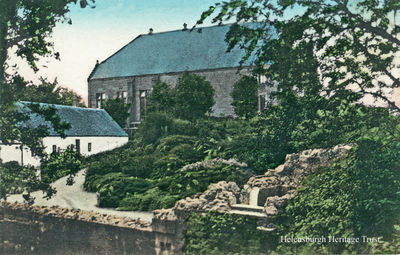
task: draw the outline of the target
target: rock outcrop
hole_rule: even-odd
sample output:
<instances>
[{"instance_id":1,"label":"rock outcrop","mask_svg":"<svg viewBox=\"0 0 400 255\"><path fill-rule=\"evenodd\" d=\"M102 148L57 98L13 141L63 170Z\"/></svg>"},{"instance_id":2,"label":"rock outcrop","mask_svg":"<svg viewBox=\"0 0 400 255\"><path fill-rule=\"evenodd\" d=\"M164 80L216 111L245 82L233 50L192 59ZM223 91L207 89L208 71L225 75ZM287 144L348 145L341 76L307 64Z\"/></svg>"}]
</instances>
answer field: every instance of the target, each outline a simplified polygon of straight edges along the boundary
<instances>
[{"instance_id":1,"label":"rock outcrop","mask_svg":"<svg viewBox=\"0 0 400 255\"><path fill-rule=\"evenodd\" d=\"M206 212L211 210L223 213L230 211L231 205L235 204L239 201L240 189L236 183L232 182L221 181L215 184L211 184L205 192L194 195L194 196L179 200L173 208L167 209L163 209L154 211L154 218L161 220L174 220L178 217L184 219L192 212Z\"/></svg>"},{"instance_id":2,"label":"rock outcrop","mask_svg":"<svg viewBox=\"0 0 400 255\"><path fill-rule=\"evenodd\" d=\"M251 191L256 188L258 189L258 201L256 206L263 206L266 216L272 216L277 214L295 194L298 187L306 175L320 167L330 166L337 159L345 155L352 147L352 145L338 145L331 149L318 149L306 150L300 153L290 154L286 156L285 163L273 169L268 170L265 174L251 177L242 190L233 182L222 181L215 184L211 184L205 192L178 201L173 208L154 211L154 219L159 221L164 220L169 221L184 220L192 212L206 212L211 210L223 213L231 212L232 205L239 204L248 204ZM242 166L246 165L235 160L212 159L212 160L195 163L184 167L184 169L191 169L203 166L210 167L220 162Z\"/></svg>"},{"instance_id":3,"label":"rock outcrop","mask_svg":"<svg viewBox=\"0 0 400 255\"><path fill-rule=\"evenodd\" d=\"M245 192L241 194L249 194L254 188L258 188L258 205L264 206L265 210L268 215L274 215L278 213L295 194L301 182L307 174L317 169L317 168L329 166L337 159L345 155L352 147L351 145L338 145L331 149L316 149L306 150L300 153L290 154L286 156L285 163L274 169L268 170L264 175L252 176L244 187ZM242 196L242 201L248 201L248 197Z\"/></svg>"},{"instance_id":4,"label":"rock outcrop","mask_svg":"<svg viewBox=\"0 0 400 255\"><path fill-rule=\"evenodd\" d=\"M203 167L206 168L210 168L215 166L219 164L220 163L224 163L224 164L236 166L241 167L247 167L247 164L242 162L237 161L236 159L232 158L228 160L223 159L219 158L214 158L216 159L206 160L202 161L193 163L185 166L182 169L182 171L195 169Z\"/></svg>"}]
</instances>

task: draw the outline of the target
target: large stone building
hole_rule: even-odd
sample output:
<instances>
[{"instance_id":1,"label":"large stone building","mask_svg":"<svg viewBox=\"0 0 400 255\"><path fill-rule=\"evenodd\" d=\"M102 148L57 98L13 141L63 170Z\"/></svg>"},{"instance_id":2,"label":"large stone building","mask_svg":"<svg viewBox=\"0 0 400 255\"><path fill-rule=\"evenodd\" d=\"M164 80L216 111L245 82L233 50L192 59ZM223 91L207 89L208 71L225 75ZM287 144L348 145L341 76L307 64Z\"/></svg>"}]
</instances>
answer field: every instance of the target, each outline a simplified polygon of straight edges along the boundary
<instances>
[{"instance_id":1,"label":"large stone building","mask_svg":"<svg viewBox=\"0 0 400 255\"><path fill-rule=\"evenodd\" d=\"M184 71L203 76L210 82L215 91L215 102L212 114L216 116L224 116L235 115L231 105L232 99L230 95L233 84L239 80L242 76L251 74L252 64L255 59L255 53L241 65L240 63L246 53L244 49L236 47L227 53L228 46L225 41L226 33L230 30L230 25L199 28L191 30L185 29L159 33L153 33L151 29L149 34L139 36L107 59L95 67L88 79L88 107L93 108L101 108L102 103L106 98L122 97L126 102L131 104L129 123L132 128L142 120L147 98L157 81L162 81L172 86L176 85L178 79ZM263 107L265 95L261 93L259 106Z\"/></svg>"},{"instance_id":2,"label":"large stone building","mask_svg":"<svg viewBox=\"0 0 400 255\"><path fill-rule=\"evenodd\" d=\"M20 125L22 125L34 128L41 126L48 127L49 135L41 139L45 148L45 152L49 154L56 151L62 151L70 147L79 152L84 156L88 156L110 150L122 146L128 142L128 136L124 130L117 124L105 110L99 109L92 109L68 106L41 103L40 106L50 106L55 108L62 121L69 123L71 127L64 131L66 137L62 138L60 134L53 129L51 123L45 120L44 117L33 112L29 107L30 102L17 102L17 110L26 114L31 118ZM36 167L40 166L40 158L33 156L29 148L16 141L11 144L0 144L0 159L3 163L13 161L15 161L22 165L31 165Z\"/></svg>"}]
</instances>

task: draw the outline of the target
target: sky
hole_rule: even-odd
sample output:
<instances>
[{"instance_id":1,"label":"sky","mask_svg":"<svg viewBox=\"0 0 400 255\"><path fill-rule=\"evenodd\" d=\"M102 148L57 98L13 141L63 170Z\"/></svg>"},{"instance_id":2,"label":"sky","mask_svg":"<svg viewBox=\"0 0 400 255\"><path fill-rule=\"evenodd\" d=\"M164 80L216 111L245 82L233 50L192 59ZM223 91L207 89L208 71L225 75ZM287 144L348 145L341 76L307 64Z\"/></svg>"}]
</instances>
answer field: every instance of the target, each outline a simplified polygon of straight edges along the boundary
<instances>
[{"instance_id":1,"label":"sky","mask_svg":"<svg viewBox=\"0 0 400 255\"><path fill-rule=\"evenodd\" d=\"M61 61L45 58L39 62L39 72L35 73L22 61L15 57L11 56L10 65L18 63L20 73L28 80L36 82L42 76L52 82L56 77L60 86L70 88L83 97L87 102L87 79L97 60L102 61L124 46L139 35L148 33L149 28L153 28L155 33L165 31L181 29L186 22L190 28L194 25L203 11L207 10L209 6L220 1L214 0L96 0L95 8L81 8L77 5L71 5L69 16L72 20L72 25L64 24L59 24L54 28L52 39L55 51L60 52ZM211 25L210 20L203 25Z\"/></svg>"}]
</instances>

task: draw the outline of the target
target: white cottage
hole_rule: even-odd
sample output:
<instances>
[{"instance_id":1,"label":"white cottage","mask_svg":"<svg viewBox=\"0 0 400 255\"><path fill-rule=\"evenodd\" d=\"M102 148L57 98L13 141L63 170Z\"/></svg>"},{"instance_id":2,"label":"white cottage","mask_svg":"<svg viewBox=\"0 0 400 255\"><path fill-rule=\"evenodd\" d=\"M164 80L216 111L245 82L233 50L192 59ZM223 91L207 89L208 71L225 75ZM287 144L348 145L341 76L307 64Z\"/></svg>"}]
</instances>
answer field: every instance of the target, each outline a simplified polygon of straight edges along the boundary
<instances>
[{"instance_id":1,"label":"white cottage","mask_svg":"<svg viewBox=\"0 0 400 255\"><path fill-rule=\"evenodd\" d=\"M49 135L41 140L45 148L45 152L49 154L55 151L61 151L66 149L70 146L83 155L88 156L114 149L128 143L128 135L111 117L105 110L50 104L39 103L42 106L50 106L55 108L62 121L69 123L72 128L65 130L66 139L61 137L42 116L32 112L28 106L29 102L17 102L18 109L29 114L30 118L25 124L34 127L41 125L45 125L49 127ZM37 167L40 165L40 159L37 157L33 157L29 149L17 142L10 145L0 144L0 158L3 163L11 161L16 161L22 165L31 165Z\"/></svg>"}]
</instances>

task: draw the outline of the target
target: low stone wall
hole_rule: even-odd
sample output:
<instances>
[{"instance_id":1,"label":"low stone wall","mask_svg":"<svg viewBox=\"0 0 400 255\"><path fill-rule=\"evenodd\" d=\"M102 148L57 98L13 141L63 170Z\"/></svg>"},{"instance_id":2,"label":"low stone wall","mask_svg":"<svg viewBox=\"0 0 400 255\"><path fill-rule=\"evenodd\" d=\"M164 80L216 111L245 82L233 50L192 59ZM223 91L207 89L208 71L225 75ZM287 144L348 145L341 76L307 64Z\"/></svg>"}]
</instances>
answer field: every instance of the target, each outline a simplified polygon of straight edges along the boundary
<instances>
[{"instance_id":1,"label":"low stone wall","mask_svg":"<svg viewBox=\"0 0 400 255\"><path fill-rule=\"evenodd\" d=\"M125 254L158 254L180 254L181 243L180 236L172 231L153 231L151 223L113 216L78 210L52 207L29 206L22 204L1 203L0 208L0 254L33 254L46 255L93 254L97 255L108 254L112 255Z\"/></svg>"}]
</instances>

